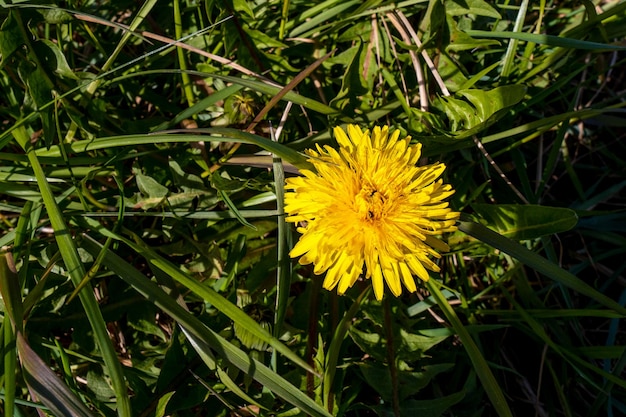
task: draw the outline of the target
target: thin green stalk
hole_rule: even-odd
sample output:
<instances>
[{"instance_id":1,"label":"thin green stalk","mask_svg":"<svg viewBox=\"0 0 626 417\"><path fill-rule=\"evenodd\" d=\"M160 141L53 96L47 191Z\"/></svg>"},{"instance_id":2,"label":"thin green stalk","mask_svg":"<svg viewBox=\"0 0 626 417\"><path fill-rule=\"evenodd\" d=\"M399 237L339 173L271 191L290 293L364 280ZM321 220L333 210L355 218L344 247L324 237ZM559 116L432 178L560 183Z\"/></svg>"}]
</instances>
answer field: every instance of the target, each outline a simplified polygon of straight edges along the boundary
<instances>
[{"instance_id":1,"label":"thin green stalk","mask_svg":"<svg viewBox=\"0 0 626 417\"><path fill-rule=\"evenodd\" d=\"M3 330L4 373L4 379L3 384L4 392L4 396L3 400L4 404L4 416L13 416L15 407L16 376L17 362L16 341L13 329L7 314L5 315L2 326Z\"/></svg>"},{"instance_id":2,"label":"thin green stalk","mask_svg":"<svg viewBox=\"0 0 626 417\"><path fill-rule=\"evenodd\" d=\"M510 39L505 56L503 60L503 66L501 74L501 77L505 79L509 76L512 68L518 43L518 39ZM513 32L521 32L525 19L527 10L528 8L529 0L523 0L520 6L516 20L514 25Z\"/></svg>"},{"instance_id":3,"label":"thin green stalk","mask_svg":"<svg viewBox=\"0 0 626 417\"><path fill-rule=\"evenodd\" d=\"M16 342L15 334L7 314L3 321L3 340L4 362L4 415L9 416L13 416L15 412L15 402L16 380L17 359ZM23 249L22 246L28 241L28 229L30 222L30 216L33 205L32 201L26 201L24 205L17 224L13 251L18 257ZM7 279L14 280L13 284L18 286L19 280L19 275L13 275L14 271L8 270L9 277ZM21 331L22 313L13 311L13 314L20 315L15 319L21 321L15 324Z\"/></svg>"},{"instance_id":4,"label":"thin green stalk","mask_svg":"<svg viewBox=\"0 0 626 417\"><path fill-rule=\"evenodd\" d=\"M283 5L281 15L281 16L278 39L282 41L283 40L285 36L286 24L288 19L289 11L290 0L283 0Z\"/></svg>"},{"instance_id":5,"label":"thin green stalk","mask_svg":"<svg viewBox=\"0 0 626 417\"><path fill-rule=\"evenodd\" d=\"M77 287L85 275L84 267L81 261L69 229L66 224L46 176L33 148L31 147L29 138L25 129L21 127L14 131L14 135L17 141L26 153L35 177L52 226L55 232L55 238L72 283ZM91 326L97 343L100 348L104 363L108 370L116 397L118 415L124 417L131 417L132 413L122 368L108 334L105 322L92 289L90 285L86 285L84 289L78 294Z\"/></svg>"},{"instance_id":6,"label":"thin green stalk","mask_svg":"<svg viewBox=\"0 0 626 417\"><path fill-rule=\"evenodd\" d=\"M368 285L353 303L348 311L346 312L336 328L326 356L326 361L324 369L323 384L323 399L324 405L329 412L332 412L331 405L331 392L336 371L341 346L352 324L354 318L359 310L364 299L371 291L372 286Z\"/></svg>"},{"instance_id":7,"label":"thin green stalk","mask_svg":"<svg viewBox=\"0 0 626 417\"><path fill-rule=\"evenodd\" d=\"M177 56L181 73L182 87L189 107L193 106L194 102L194 95L191 85L191 80L187 71L187 65L183 48L177 45ZM182 21L180 7L180 0L174 0L173 5L175 37L178 40L182 38Z\"/></svg>"},{"instance_id":8,"label":"thin green stalk","mask_svg":"<svg viewBox=\"0 0 626 417\"><path fill-rule=\"evenodd\" d=\"M481 352L469 333L446 298L442 293L439 288L440 283L432 279L426 282L427 287L455 331L462 343L487 394L496 411L500 417L512 417L513 415L507 403L503 393L499 385Z\"/></svg>"},{"instance_id":9,"label":"thin green stalk","mask_svg":"<svg viewBox=\"0 0 626 417\"><path fill-rule=\"evenodd\" d=\"M396 363L394 342L393 329L393 325L391 317L391 307L389 297L386 297L383 302L384 316L384 330L386 342L387 358L391 382L392 402L393 413L395 417L400 417L400 402L399 397L398 374Z\"/></svg>"},{"instance_id":10,"label":"thin green stalk","mask_svg":"<svg viewBox=\"0 0 626 417\"><path fill-rule=\"evenodd\" d=\"M291 265L289 256L290 240L289 228L287 226L284 214L284 192L285 176L282 161L279 156L273 155L273 168L277 206L277 250L278 256L276 278L277 278L276 295L276 304L273 333L274 337L279 338L282 331L283 324L286 313L291 283ZM273 350L272 357L272 369L277 372L277 353ZM272 128L272 140L276 141Z\"/></svg>"}]
</instances>

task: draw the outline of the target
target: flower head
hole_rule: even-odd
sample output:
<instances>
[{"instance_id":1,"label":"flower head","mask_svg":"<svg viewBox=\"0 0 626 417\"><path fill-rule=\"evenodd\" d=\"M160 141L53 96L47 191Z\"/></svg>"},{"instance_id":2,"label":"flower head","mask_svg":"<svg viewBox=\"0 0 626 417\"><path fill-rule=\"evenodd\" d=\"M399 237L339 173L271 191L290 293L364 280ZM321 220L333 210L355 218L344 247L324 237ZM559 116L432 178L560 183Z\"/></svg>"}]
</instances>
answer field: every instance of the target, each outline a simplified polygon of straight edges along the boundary
<instances>
[{"instance_id":1,"label":"flower head","mask_svg":"<svg viewBox=\"0 0 626 417\"><path fill-rule=\"evenodd\" d=\"M371 134L355 125L349 125L346 132L338 127L333 130L339 145L338 151L328 145L305 151L316 171L301 170L303 176L286 179L285 209L288 222L301 222L297 230L301 233L301 237L290 253L290 257L299 257L302 265L314 263L314 274L327 273L322 286L330 291L338 286L338 293L342 294L362 276L371 280L376 298L382 300L385 281L394 296L400 296L403 284L411 292L417 291L414 275L425 281L430 278L426 269L439 273L439 268L430 257L440 258L438 251L448 251L448 245L433 236L456 230L455 223L459 213L452 211L444 200L455 192L439 178L446 167L441 163L423 166L416 166L421 154L421 144L410 145L410 137L400 139L398 129L390 134L388 126L375 127Z\"/></svg>"}]
</instances>

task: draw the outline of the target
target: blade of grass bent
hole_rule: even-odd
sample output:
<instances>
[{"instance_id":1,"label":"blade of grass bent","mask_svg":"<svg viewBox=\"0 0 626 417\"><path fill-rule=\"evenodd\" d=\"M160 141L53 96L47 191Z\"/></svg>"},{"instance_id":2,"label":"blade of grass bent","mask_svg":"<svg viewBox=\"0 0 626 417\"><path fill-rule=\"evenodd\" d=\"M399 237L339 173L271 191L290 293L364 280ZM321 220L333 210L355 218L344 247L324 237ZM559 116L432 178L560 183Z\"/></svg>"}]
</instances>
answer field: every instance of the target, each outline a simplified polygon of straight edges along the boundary
<instances>
[{"instance_id":1,"label":"blade of grass bent","mask_svg":"<svg viewBox=\"0 0 626 417\"><path fill-rule=\"evenodd\" d=\"M315 373L313 369L281 342L272 336L249 316L236 306L211 288L204 285L186 274L170 262L161 257L137 238L135 242L105 228L95 220L86 218L81 219L92 228L106 237L111 237L126 244L138 254L142 256L154 266L168 275L189 290L209 303L232 320L240 325L255 336L272 347L291 361L309 372Z\"/></svg>"},{"instance_id":2,"label":"blade of grass bent","mask_svg":"<svg viewBox=\"0 0 626 417\"><path fill-rule=\"evenodd\" d=\"M527 249L521 245L495 232L480 224L467 221L460 221L458 226L461 231L491 246L500 250L551 279L570 288L623 315L626 315L626 308L622 307L620 304L596 290L572 274L568 272L541 256Z\"/></svg>"},{"instance_id":3,"label":"blade of grass bent","mask_svg":"<svg viewBox=\"0 0 626 417\"><path fill-rule=\"evenodd\" d=\"M120 257L109 250L103 258L103 265L115 273L128 284L164 311L188 331L201 340L221 357L251 376L258 382L282 398L310 415L327 417L331 415L290 383L261 363L251 358L244 352L226 340L188 312L156 284ZM95 255L102 249L101 245L88 235L83 235L81 247Z\"/></svg>"},{"instance_id":4,"label":"blade of grass bent","mask_svg":"<svg viewBox=\"0 0 626 417\"><path fill-rule=\"evenodd\" d=\"M513 416L500 387L481 352L469 333L456 314L454 310L440 290L436 281L432 279L426 282L426 286L433 297L456 332L460 339L489 398L492 404L500 417L511 417Z\"/></svg>"},{"instance_id":5,"label":"blade of grass bent","mask_svg":"<svg viewBox=\"0 0 626 417\"><path fill-rule=\"evenodd\" d=\"M467 30L466 33L471 36L476 37L510 39L520 40L550 46L565 48L600 51L613 50L621 51L626 50L626 47L617 45L606 44L556 36L552 35L536 34L532 34L520 32L489 31L475 30Z\"/></svg>"},{"instance_id":6,"label":"blade of grass bent","mask_svg":"<svg viewBox=\"0 0 626 417\"><path fill-rule=\"evenodd\" d=\"M298 152L286 146L263 137L229 128L202 129L172 130L167 133L132 135L99 138L72 142L69 146L72 153L80 153L102 149L126 146L151 145L162 143L185 143L203 141L230 142L241 142L258 146L263 149L274 154L300 168L311 168L311 164L307 162L307 158ZM61 154L58 146L53 146L48 150L41 149L36 151L38 157L57 157Z\"/></svg>"},{"instance_id":7,"label":"blade of grass bent","mask_svg":"<svg viewBox=\"0 0 626 417\"><path fill-rule=\"evenodd\" d=\"M55 232L55 237L59 250L62 255L66 269L74 286L79 285L85 274L85 269L80 259L70 231L66 224L62 213L60 209L35 152L30 143L30 138L23 127L14 131L15 138L27 154L32 170L35 175L40 192L52 226ZM132 415L126 384L122 369L108 334L105 322L96 300L91 286L87 285L78 295L94 334L97 343L100 348L104 363L109 373L116 397L118 415L125 417L131 417Z\"/></svg>"}]
</instances>

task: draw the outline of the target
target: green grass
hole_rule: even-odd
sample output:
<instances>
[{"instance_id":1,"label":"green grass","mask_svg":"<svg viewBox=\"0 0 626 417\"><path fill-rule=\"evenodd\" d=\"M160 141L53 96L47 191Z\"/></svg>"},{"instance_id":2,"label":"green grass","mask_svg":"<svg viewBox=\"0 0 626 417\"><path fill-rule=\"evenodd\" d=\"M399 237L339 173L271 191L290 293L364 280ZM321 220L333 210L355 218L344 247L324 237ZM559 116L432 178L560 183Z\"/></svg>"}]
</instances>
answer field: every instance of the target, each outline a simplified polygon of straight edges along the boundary
<instances>
[{"instance_id":1,"label":"green grass","mask_svg":"<svg viewBox=\"0 0 626 417\"><path fill-rule=\"evenodd\" d=\"M617 1L560 2L410 1L249 1L97 2L59 2L59 8L30 2L0 3L0 239L1 351L0 406L2 415L103 416L305 415L320 416L614 416L626 414L625 350L624 346L626 222L624 138L626 3ZM365 280L340 297L321 288L321 277L287 257L298 234L282 218L283 178L310 166L301 151L317 144L333 144L332 127L352 123L368 127L389 124L421 142L428 161L446 162L446 181L456 188L451 205L463 214L458 231L445 237L452 249L439 261L442 271L415 293L376 302Z\"/></svg>"}]
</instances>

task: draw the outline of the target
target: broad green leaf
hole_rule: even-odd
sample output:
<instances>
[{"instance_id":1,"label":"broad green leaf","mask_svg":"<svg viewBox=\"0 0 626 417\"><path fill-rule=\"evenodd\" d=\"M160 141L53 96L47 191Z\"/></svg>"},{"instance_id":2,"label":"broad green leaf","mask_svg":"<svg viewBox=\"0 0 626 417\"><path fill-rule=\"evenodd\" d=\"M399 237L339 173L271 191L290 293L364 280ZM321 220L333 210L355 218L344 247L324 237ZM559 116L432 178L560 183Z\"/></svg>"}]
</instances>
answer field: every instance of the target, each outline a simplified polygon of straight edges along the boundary
<instances>
[{"instance_id":1,"label":"broad green leaf","mask_svg":"<svg viewBox=\"0 0 626 417\"><path fill-rule=\"evenodd\" d=\"M50 6L38 5L39 7L37 10L42 16L45 22L50 24L59 25L64 23L68 23L74 20L74 16L65 9L63 9L57 6Z\"/></svg>"},{"instance_id":2,"label":"broad green leaf","mask_svg":"<svg viewBox=\"0 0 626 417\"><path fill-rule=\"evenodd\" d=\"M44 39L41 39L33 44L33 53L37 54L47 73L66 80L78 80L78 77L74 74L58 44L52 42Z\"/></svg>"},{"instance_id":3,"label":"broad green leaf","mask_svg":"<svg viewBox=\"0 0 626 417\"><path fill-rule=\"evenodd\" d=\"M449 335L429 336L421 334L416 334L410 333L403 329L400 329L400 342L401 344L398 348L399 355L407 355L413 357L416 355L420 355L446 339Z\"/></svg>"},{"instance_id":4,"label":"broad green leaf","mask_svg":"<svg viewBox=\"0 0 626 417\"><path fill-rule=\"evenodd\" d=\"M464 97L476 108L478 117L481 122L487 121L492 116L501 110L506 109L522 101L526 92L526 87L519 85L508 85L495 88L487 91L476 89L461 90L455 93Z\"/></svg>"},{"instance_id":5,"label":"broad green leaf","mask_svg":"<svg viewBox=\"0 0 626 417\"><path fill-rule=\"evenodd\" d=\"M342 78L342 84L339 91L330 103L331 107L343 110L347 114L352 114L361 107L362 100L362 96L368 92L361 74L363 70L361 63L363 49L363 43L359 42L358 46L353 47L349 52L351 59Z\"/></svg>"},{"instance_id":6,"label":"broad green leaf","mask_svg":"<svg viewBox=\"0 0 626 417\"><path fill-rule=\"evenodd\" d=\"M362 331L353 326L349 330L349 334L355 344L366 354L379 361L384 362L387 357L387 352L384 340L379 333L371 333Z\"/></svg>"},{"instance_id":7,"label":"broad green leaf","mask_svg":"<svg viewBox=\"0 0 626 417\"><path fill-rule=\"evenodd\" d=\"M462 1L452 0L447 0L444 2L446 14L453 16L464 16L470 14L481 16L491 17L497 19L502 19L501 14L488 3L483 0L466 0Z\"/></svg>"},{"instance_id":8,"label":"broad green leaf","mask_svg":"<svg viewBox=\"0 0 626 417\"><path fill-rule=\"evenodd\" d=\"M252 9L246 0L233 0L232 4L235 10L235 11L247 14L250 18L254 18L254 13Z\"/></svg>"},{"instance_id":9,"label":"broad green leaf","mask_svg":"<svg viewBox=\"0 0 626 417\"><path fill-rule=\"evenodd\" d=\"M456 21L452 17L448 17L447 19L448 26L450 33L450 41L446 46L446 52L456 52L470 50L477 48L498 45L501 43L497 40L483 39L479 39L472 37L465 31L459 29Z\"/></svg>"},{"instance_id":10,"label":"broad green leaf","mask_svg":"<svg viewBox=\"0 0 626 417\"><path fill-rule=\"evenodd\" d=\"M565 208L551 207L536 205L500 204L496 205L486 204L473 204L472 208L486 221L488 225L502 235L515 240L523 240L534 239L543 236L563 232L571 229L577 224L578 218L575 211Z\"/></svg>"},{"instance_id":11,"label":"broad green leaf","mask_svg":"<svg viewBox=\"0 0 626 417\"><path fill-rule=\"evenodd\" d=\"M505 111L521 101L524 97L527 88L521 85L508 85L495 88L487 91L477 89L459 90L452 96L440 97L433 102L433 106L442 112L448 117L450 125L449 132L442 132L457 140L477 134L500 119Z\"/></svg>"},{"instance_id":12,"label":"broad green leaf","mask_svg":"<svg viewBox=\"0 0 626 417\"><path fill-rule=\"evenodd\" d=\"M24 44L24 40L22 38L22 32L14 16L14 12L10 10L0 29L0 54L2 58L0 64L0 68L5 66L13 53L17 50Z\"/></svg>"},{"instance_id":13,"label":"broad green leaf","mask_svg":"<svg viewBox=\"0 0 626 417\"><path fill-rule=\"evenodd\" d=\"M24 109L30 111L36 112L41 119L45 141L48 146L53 143L55 134L53 119L52 107L45 106L53 100L53 93L52 95L53 86L44 69L40 66L35 65L30 59L22 59L18 65L18 73L27 88L27 93L24 97Z\"/></svg>"},{"instance_id":14,"label":"broad green leaf","mask_svg":"<svg viewBox=\"0 0 626 417\"><path fill-rule=\"evenodd\" d=\"M161 200L166 197L169 192L168 188L162 185L151 177L140 173L135 174L137 185L141 193L150 199L156 199Z\"/></svg>"}]
</instances>

